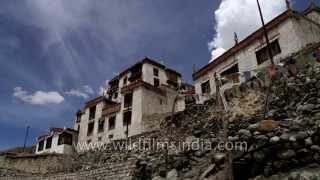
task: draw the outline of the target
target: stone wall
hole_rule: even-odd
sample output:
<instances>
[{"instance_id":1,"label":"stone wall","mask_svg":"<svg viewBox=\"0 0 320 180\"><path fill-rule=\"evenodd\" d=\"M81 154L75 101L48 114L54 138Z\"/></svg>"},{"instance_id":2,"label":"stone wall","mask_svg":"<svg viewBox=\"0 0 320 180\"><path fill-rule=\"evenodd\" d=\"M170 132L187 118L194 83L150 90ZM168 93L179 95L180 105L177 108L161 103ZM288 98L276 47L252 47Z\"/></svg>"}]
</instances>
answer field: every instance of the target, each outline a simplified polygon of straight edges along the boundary
<instances>
[{"instance_id":1,"label":"stone wall","mask_svg":"<svg viewBox=\"0 0 320 180\"><path fill-rule=\"evenodd\" d=\"M25 155L21 156L9 155L1 155L0 158L0 168L13 169L31 173L47 173L50 169L59 167L62 168L67 168L68 163L67 162L69 158L65 156L53 154L48 155L48 154L44 155Z\"/></svg>"},{"instance_id":2,"label":"stone wall","mask_svg":"<svg viewBox=\"0 0 320 180\"><path fill-rule=\"evenodd\" d=\"M133 160L129 160L127 161L118 163L106 164L103 165L98 168L92 168L85 170L80 171L73 173L61 173L53 175L45 176L37 176L31 175L26 177L25 175L21 177L17 176L12 176L0 177L0 180L21 180L22 178L26 180L82 180L95 179L116 180L127 180L132 179L131 173L135 167L135 161Z\"/></svg>"}]
</instances>

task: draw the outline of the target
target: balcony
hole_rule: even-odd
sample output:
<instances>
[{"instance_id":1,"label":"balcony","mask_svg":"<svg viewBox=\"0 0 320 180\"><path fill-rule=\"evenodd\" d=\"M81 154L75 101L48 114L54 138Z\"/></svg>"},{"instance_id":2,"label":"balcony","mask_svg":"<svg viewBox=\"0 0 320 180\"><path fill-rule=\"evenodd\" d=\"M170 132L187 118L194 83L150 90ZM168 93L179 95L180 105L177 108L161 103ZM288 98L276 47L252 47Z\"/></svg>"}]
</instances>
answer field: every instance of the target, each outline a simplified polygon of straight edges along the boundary
<instances>
[{"instance_id":1,"label":"balcony","mask_svg":"<svg viewBox=\"0 0 320 180\"><path fill-rule=\"evenodd\" d=\"M103 109L102 114L103 115L109 115L120 111L121 109L121 104L113 104L115 105L108 106Z\"/></svg>"}]
</instances>

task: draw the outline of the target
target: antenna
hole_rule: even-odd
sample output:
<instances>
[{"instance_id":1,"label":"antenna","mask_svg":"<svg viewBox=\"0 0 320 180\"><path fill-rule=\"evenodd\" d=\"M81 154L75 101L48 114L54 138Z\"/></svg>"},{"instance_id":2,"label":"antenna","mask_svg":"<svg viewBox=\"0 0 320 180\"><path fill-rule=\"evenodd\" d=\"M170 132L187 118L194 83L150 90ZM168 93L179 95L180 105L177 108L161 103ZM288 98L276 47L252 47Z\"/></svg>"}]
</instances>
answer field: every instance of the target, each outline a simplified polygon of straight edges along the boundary
<instances>
[{"instance_id":1,"label":"antenna","mask_svg":"<svg viewBox=\"0 0 320 180\"><path fill-rule=\"evenodd\" d=\"M235 44L236 46L239 42L238 36L236 32L234 32L234 38Z\"/></svg>"}]
</instances>

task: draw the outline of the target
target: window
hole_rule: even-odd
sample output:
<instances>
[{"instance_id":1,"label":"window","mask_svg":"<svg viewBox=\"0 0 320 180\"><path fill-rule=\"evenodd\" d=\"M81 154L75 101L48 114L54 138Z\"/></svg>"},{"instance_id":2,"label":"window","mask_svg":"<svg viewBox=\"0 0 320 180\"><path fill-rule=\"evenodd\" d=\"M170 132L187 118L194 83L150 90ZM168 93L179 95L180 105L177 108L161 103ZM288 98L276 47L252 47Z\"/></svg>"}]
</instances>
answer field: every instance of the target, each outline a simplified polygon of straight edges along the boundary
<instances>
[{"instance_id":1,"label":"window","mask_svg":"<svg viewBox=\"0 0 320 180\"><path fill-rule=\"evenodd\" d=\"M89 118L90 120L95 118L96 108L96 106L94 106L90 108L89 111Z\"/></svg>"},{"instance_id":2,"label":"window","mask_svg":"<svg viewBox=\"0 0 320 180\"><path fill-rule=\"evenodd\" d=\"M44 140L40 141L38 143L38 151L42 151L44 147Z\"/></svg>"},{"instance_id":3,"label":"window","mask_svg":"<svg viewBox=\"0 0 320 180\"><path fill-rule=\"evenodd\" d=\"M154 76L158 77L159 75L159 70L155 68L153 68L153 72Z\"/></svg>"},{"instance_id":4,"label":"window","mask_svg":"<svg viewBox=\"0 0 320 180\"><path fill-rule=\"evenodd\" d=\"M76 122L80 122L81 120L81 114L78 113L76 118Z\"/></svg>"},{"instance_id":5,"label":"window","mask_svg":"<svg viewBox=\"0 0 320 180\"><path fill-rule=\"evenodd\" d=\"M202 95L203 94L209 94L211 91L210 86L210 82L208 79L207 81L201 84Z\"/></svg>"},{"instance_id":6,"label":"window","mask_svg":"<svg viewBox=\"0 0 320 180\"><path fill-rule=\"evenodd\" d=\"M132 107L132 103L133 95L132 93L127 93L129 94L125 94L124 99L124 108L127 108Z\"/></svg>"},{"instance_id":7,"label":"window","mask_svg":"<svg viewBox=\"0 0 320 180\"><path fill-rule=\"evenodd\" d=\"M102 137L98 137L98 141L101 141L102 139Z\"/></svg>"},{"instance_id":8,"label":"window","mask_svg":"<svg viewBox=\"0 0 320 180\"><path fill-rule=\"evenodd\" d=\"M239 69L238 64L236 64L234 65L221 73L220 75L228 80L227 81L226 83L232 81L234 83L239 83L240 81L239 76L240 78L239 73Z\"/></svg>"},{"instance_id":9,"label":"window","mask_svg":"<svg viewBox=\"0 0 320 180\"><path fill-rule=\"evenodd\" d=\"M159 100L160 105L164 104L163 103L163 101L160 97Z\"/></svg>"},{"instance_id":10,"label":"window","mask_svg":"<svg viewBox=\"0 0 320 180\"><path fill-rule=\"evenodd\" d=\"M93 134L94 126L94 122L90 123L89 122L88 127L87 136L91 136Z\"/></svg>"},{"instance_id":11,"label":"window","mask_svg":"<svg viewBox=\"0 0 320 180\"><path fill-rule=\"evenodd\" d=\"M256 56L258 64L261 64L269 59L269 51L267 46L261 49L256 52ZM278 39L270 43L270 46L273 57L274 56L281 53L281 50Z\"/></svg>"},{"instance_id":12,"label":"window","mask_svg":"<svg viewBox=\"0 0 320 180\"><path fill-rule=\"evenodd\" d=\"M50 137L48 137L46 141L46 147L44 148L49 149L50 149L52 145L52 136Z\"/></svg>"},{"instance_id":13,"label":"window","mask_svg":"<svg viewBox=\"0 0 320 180\"><path fill-rule=\"evenodd\" d=\"M112 116L109 118L108 129L111 130L115 129L116 121L116 116Z\"/></svg>"},{"instance_id":14,"label":"window","mask_svg":"<svg viewBox=\"0 0 320 180\"><path fill-rule=\"evenodd\" d=\"M65 144L68 145L72 145L72 134L71 134L64 132L63 133L59 135L58 144L59 145Z\"/></svg>"},{"instance_id":15,"label":"window","mask_svg":"<svg viewBox=\"0 0 320 180\"><path fill-rule=\"evenodd\" d=\"M159 79L155 78L154 79L154 85L155 87L159 87L160 84Z\"/></svg>"},{"instance_id":16,"label":"window","mask_svg":"<svg viewBox=\"0 0 320 180\"><path fill-rule=\"evenodd\" d=\"M128 81L127 75L125 78L124 76L123 83L124 86L127 85L127 79Z\"/></svg>"},{"instance_id":17,"label":"window","mask_svg":"<svg viewBox=\"0 0 320 180\"><path fill-rule=\"evenodd\" d=\"M104 131L104 126L105 122L104 118L102 118L99 120L98 129L99 134L100 133Z\"/></svg>"},{"instance_id":18,"label":"window","mask_svg":"<svg viewBox=\"0 0 320 180\"><path fill-rule=\"evenodd\" d=\"M124 113L123 116L123 126L126 126L124 127L131 125L131 118L132 112L130 111L128 111Z\"/></svg>"},{"instance_id":19,"label":"window","mask_svg":"<svg viewBox=\"0 0 320 180\"><path fill-rule=\"evenodd\" d=\"M90 138L88 141L87 139L87 144L90 144L91 142Z\"/></svg>"},{"instance_id":20,"label":"window","mask_svg":"<svg viewBox=\"0 0 320 180\"><path fill-rule=\"evenodd\" d=\"M110 139L113 139L113 134L111 134L107 137Z\"/></svg>"},{"instance_id":21,"label":"window","mask_svg":"<svg viewBox=\"0 0 320 180\"><path fill-rule=\"evenodd\" d=\"M114 99L117 99L118 97L118 92L115 92L114 95Z\"/></svg>"}]
</instances>

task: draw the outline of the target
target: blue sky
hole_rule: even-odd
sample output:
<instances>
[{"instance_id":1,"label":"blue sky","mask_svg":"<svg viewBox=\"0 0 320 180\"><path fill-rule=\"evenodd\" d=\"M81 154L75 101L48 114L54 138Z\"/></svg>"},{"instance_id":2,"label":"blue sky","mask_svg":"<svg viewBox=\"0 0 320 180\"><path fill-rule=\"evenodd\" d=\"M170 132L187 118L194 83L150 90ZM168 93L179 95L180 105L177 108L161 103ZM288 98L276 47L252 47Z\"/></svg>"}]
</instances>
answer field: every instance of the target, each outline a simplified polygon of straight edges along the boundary
<instances>
[{"instance_id":1,"label":"blue sky","mask_svg":"<svg viewBox=\"0 0 320 180\"><path fill-rule=\"evenodd\" d=\"M31 126L28 141L29 146L34 143L36 136L46 133L49 127L72 127L75 113L89 99L97 96L100 88L117 73L145 56L158 60L182 73L184 80L191 83L192 63L200 67L208 63L211 55L208 45L217 33L215 27L218 23L213 13L219 8L221 1L211 0L196 1L192 0L106 0L102 1L92 0L1 0L0 5L0 135L0 150L22 145L26 126ZM294 2L294 9L304 9L307 4L307 0Z\"/></svg>"}]
</instances>

